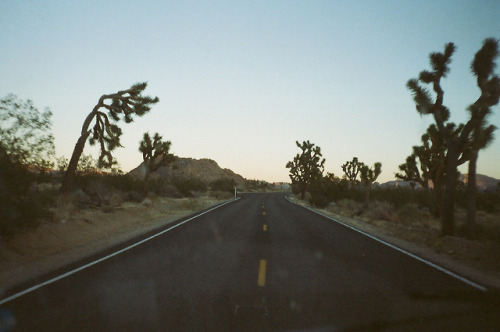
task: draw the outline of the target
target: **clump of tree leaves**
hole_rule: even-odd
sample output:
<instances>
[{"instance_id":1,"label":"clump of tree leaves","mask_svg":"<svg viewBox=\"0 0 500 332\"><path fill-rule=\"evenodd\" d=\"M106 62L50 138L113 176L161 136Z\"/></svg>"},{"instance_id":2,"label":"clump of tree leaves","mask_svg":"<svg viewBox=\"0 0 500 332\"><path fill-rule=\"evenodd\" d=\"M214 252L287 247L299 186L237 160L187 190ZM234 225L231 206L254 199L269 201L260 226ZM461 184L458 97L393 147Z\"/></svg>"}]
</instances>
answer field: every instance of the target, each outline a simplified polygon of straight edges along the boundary
<instances>
[{"instance_id":1,"label":"clump of tree leaves","mask_svg":"<svg viewBox=\"0 0 500 332\"><path fill-rule=\"evenodd\" d=\"M39 191L34 188L36 181L41 177L47 168L53 166L54 150L54 141L51 131L51 118L52 114L48 108L42 113L36 108L31 100L22 100L11 94L0 100L0 217L0 235L8 236L27 226L32 226L36 225L40 217L48 216L47 208L50 200L47 196L41 195Z\"/></svg>"}]
</instances>

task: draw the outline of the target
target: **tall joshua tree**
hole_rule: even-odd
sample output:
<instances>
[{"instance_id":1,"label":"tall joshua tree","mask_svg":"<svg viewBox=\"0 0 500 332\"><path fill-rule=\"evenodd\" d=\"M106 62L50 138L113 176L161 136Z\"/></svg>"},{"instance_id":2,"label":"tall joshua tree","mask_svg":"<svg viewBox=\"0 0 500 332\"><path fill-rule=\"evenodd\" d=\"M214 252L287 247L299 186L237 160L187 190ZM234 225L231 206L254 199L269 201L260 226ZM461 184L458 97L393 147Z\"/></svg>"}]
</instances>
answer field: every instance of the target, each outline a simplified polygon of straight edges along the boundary
<instances>
[{"instance_id":1,"label":"tall joshua tree","mask_svg":"<svg viewBox=\"0 0 500 332\"><path fill-rule=\"evenodd\" d=\"M466 147L474 129L478 127L491 111L491 107L498 103L500 94L500 78L494 74L495 60L498 55L498 41L491 38L485 40L482 47L476 54L471 66L472 72L477 79L477 84L481 92L479 98L468 108L470 118L465 125L458 126L454 131L447 130L448 121L450 113L447 107L443 104L444 92L441 86L441 81L449 71L449 65L451 61L451 57L455 51L455 45L451 43L446 44L443 53L435 52L429 55L432 71L425 70L421 72L418 79L412 79L408 81L407 86L411 91L415 102L417 111L421 114L432 114L447 151L446 156L445 183L445 190L443 200L443 209L441 235L449 235L454 233L454 197L457 180L457 168L461 155ZM431 84L436 97L433 99L430 92L420 84Z\"/></svg>"},{"instance_id":2,"label":"tall joshua tree","mask_svg":"<svg viewBox=\"0 0 500 332\"><path fill-rule=\"evenodd\" d=\"M347 161L346 163L341 166L347 178L351 183L351 186L355 188L357 183L357 178L359 173L361 169L364 165L362 162L359 162L357 157L353 157L353 161Z\"/></svg>"},{"instance_id":3,"label":"tall joshua tree","mask_svg":"<svg viewBox=\"0 0 500 332\"><path fill-rule=\"evenodd\" d=\"M101 166L110 167L115 163L111 153L116 148L121 146L119 141L123 130L116 124L121 118L127 123L133 122L133 115L142 116L150 110L151 106L159 101L158 97L152 98L148 96L143 96L142 93L148 85L144 82L133 85L131 88L114 93L101 96L97 104L86 118L82 126L81 135L77 141L60 189L60 193L67 193L71 191L79 159L83 152L87 139L91 145L99 144L100 148L100 156L98 161Z\"/></svg>"},{"instance_id":4,"label":"tall joshua tree","mask_svg":"<svg viewBox=\"0 0 500 332\"><path fill-rule=\"evenodd\" d=\"M171 141L162 141L162 137L156 132L152 140L148 132L145 132L143 138L143 139L139 144L139 151L143 154L143 158L145 170L144 183L145 187L144 188L145 195L149 194L148 193L148 184L149 178L151 173L155 171L162 166L166 166L174 161L175 157L169 153L169 150L171 145Z\"/></svg>"},{"instance_id":5,"label":"tall joshua tree","mask_svg":"<svg viewBox=\"0 0 500 332\"><path fill-rule=\"evenodd\" d=\"M360 169L360 174L361 182L364 184L365 188L365 203L367 207L369 205L371 188L373 183L374 183L380 174L382 170L381 169L382 164L380 162L376 162L373 168L371 168L367 165L362 165Z\"/></svg>"},{"instance_id":6,"label":"tall joshua tree","mask_svg":"<svg viewBox=\"0 0 500 332\"><path fill-rule=\"evenodd\" d=\"M475 232L476 196L476 167L479 150L484 148L492 142L494 138L493 132L497 128L493 125L486 126L485 121L483 121L476 126L473 130L471 139L468 146L467 153L469 160L468 169L467 190L467 235L470 239L475 237Z\"/></svg>"},{"instance_id":7,"label":"tall joshua tree","mask_svg":"<svg viewBox=\"0 0 500 332\"><path fill-rule=\"evenodd\" d=\"M304 199L306 190L312 183L320 178L323 173L325 160L322 156L320 147L308 141L303 141L302 145L296 140L296 145L300 148L302 152L294 157L293 161L289 161L286 165L286 168L290 168L290 176L292 183L298 190L301 194L301 199Z\"/></svg>"}]
</instances>

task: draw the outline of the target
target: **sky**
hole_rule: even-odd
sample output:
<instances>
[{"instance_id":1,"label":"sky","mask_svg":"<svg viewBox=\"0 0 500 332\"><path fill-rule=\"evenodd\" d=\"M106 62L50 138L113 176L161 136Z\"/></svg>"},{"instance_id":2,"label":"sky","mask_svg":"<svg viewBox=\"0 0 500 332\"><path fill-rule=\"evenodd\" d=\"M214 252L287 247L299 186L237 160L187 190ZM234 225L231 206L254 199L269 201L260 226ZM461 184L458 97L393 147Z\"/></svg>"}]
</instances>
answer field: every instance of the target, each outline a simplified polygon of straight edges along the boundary
<instances>
[{"instance_id":1,"label":"sky","mask_svg":"<svg viewBox=\"0 0 500 332\"><path fill-rule=\"evenodd\" d=\"M149 113L130 124L123 124L122 147L113 153L125 172L143 162L138 147L144 132L157 132L172 143L171 152L182 157L209 158L249 179L265 180L270 182L290 181L285 164L300 152L294 141L308 140L320 147L325 161L325 171L342 177L341 165L354 157L368 164L383 163L379 183L391 180L433 119L418 114L405 83L429 67L428 53L443 50L446 43L453 42L457 47L447 77L442 83L445 105L450 108L453 122L467 122L466 108L478 98L479 92L469 66L486 37L500 38L500 1L401 1L58 1L0 0L0 98L12 93L23 99L31 99L41 111L46 107L51 109L57 156L70 157L85 118L102 95L125 89L138 82L149 82L145 94L160 97ZM497 140L479 154L478 173L500 178L500 134L496 131ZM500 107L496 106L488 121L500 128ZM87 145L84 153L99 154Z\"/></svg>"}]
</instances>

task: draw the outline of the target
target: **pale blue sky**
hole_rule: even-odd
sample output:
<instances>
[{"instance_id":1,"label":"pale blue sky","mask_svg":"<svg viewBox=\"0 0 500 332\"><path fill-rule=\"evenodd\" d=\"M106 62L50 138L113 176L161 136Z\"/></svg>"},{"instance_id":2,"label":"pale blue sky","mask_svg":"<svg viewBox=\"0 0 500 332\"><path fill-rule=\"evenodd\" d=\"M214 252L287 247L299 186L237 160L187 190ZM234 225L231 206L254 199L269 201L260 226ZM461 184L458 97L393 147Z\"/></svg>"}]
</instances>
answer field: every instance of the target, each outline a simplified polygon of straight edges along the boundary
<instances>
[{"instance_id":1,"label":"pale blue sky","mask_svg":"<svg viewBox=\"0 0 500 332\"><path fill-rule=\"evenodd\" d=\"M365 163L383 162L380 182L389 181L433 119L419 116L404 84L428 66L428 54L433 51L442 51L444 44L451 41L457 46L448 78L443 82L446 104L451 109L453 121L465 121L466 107L477 98L479 92L469 68L472 58L486 37L500 38L500 1L372 1L0 1L0 97L13 93L24 99L32 99L39 108L49 107L52 111L57 155L70 156L85 117L103 94L127 88L136 82L148 81L147 94L161 98L149 114L123 127L122 147L114 154L124 170L130 170L142 161L137 145L145 131L158 132L172 142L172 152L182 157L209 158L245 177L274 181L289 181L285 165L298 151L294 141L310 140L321 147L326 161L326 171L342 176L340 165L356 156ZM478 172L500 178L500 139L479 154ZM490 122L500 127L500 107L496 106Z\"/></svg>"}]
</instances>

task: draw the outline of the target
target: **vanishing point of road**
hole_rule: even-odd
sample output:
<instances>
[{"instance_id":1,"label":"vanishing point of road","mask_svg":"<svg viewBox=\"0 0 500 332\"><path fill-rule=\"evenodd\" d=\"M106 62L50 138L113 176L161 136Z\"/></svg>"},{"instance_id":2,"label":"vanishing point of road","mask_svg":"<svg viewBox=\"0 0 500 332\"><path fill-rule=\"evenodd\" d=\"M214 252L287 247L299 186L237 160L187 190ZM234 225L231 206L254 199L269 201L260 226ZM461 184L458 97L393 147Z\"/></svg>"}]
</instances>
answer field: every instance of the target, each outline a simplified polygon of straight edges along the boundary
<instances>
[{"instance_id":1,"label":"vanishing point of road","mask_svg":"<svg viewBox=\"0 0 500 332\"><path fill-rule=\"evenodd\" d=\"M371 330L410 331L451 330L455 331L494 330L499 326L499 302L483 301L481 296L487 292L479 286L451 275L409 255L325 217L290 202L284 193L269 194L244 194L236 200L166 227L160 235L150 234L75 265L27 285L28 291L11 290L0 303L0 312L11 314L16 324L14 331L359 331Z\"/></svg>"}]
</instances>

